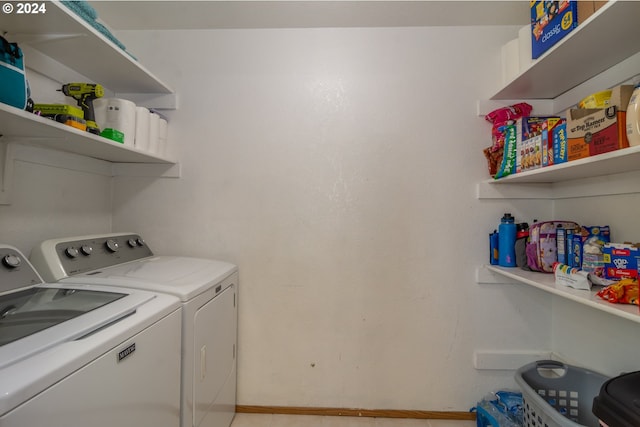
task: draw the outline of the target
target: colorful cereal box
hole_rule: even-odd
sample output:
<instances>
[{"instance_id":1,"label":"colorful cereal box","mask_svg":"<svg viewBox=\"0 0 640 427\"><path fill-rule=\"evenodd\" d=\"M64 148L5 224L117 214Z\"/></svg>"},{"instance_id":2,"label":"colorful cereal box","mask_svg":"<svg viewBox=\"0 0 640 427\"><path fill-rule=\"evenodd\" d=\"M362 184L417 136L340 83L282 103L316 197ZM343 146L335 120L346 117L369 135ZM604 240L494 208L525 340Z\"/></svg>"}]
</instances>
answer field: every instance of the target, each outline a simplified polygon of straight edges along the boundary
<instances>
[{"instance_id":1,"label":"colorful cereal box","mask_svg":"<svg viewBox=\"0 0 640 427\"><path fill-rule=\"evenodd\" d=\"M577 7L577 1L564 1L531 1L532 58L536 59L578 26Z\"/></svg>"}]
</instances>

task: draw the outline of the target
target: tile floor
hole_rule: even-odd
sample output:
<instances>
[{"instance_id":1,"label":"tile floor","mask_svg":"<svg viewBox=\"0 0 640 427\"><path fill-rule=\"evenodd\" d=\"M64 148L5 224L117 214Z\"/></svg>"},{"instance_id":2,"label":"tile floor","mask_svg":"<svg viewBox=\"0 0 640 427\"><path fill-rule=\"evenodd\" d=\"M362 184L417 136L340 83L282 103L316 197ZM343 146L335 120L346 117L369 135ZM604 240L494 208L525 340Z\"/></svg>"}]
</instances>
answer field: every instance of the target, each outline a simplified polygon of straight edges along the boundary
<instances>
[{"instance_id":1,"label":"tile floor","mask_svg":"<svg viewBox=\"0 0 640 427\"><path fill-rule=\"evenodd\" d=\"M231 427L476 427L476 421L438 420L402 419L359 417L321 416L309 415L300 415L260 414L238 413L235 417Z\"/></svg>"}]
</instances>

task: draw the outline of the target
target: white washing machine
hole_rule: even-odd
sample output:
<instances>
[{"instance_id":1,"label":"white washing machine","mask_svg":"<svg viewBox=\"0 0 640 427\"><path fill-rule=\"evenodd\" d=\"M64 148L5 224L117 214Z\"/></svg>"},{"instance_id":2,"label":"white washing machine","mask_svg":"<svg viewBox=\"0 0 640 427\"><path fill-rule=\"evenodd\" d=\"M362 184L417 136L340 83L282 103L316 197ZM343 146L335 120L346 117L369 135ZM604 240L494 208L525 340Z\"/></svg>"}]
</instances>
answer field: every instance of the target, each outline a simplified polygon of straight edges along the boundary
<instances>
[{"instance_id":1,"label":"white washing machine","mask_svg":"<svg viewBox=\"0 0 640 427\"><path fill-rule=\"evenodd\" d=\"M140 236L131 232L47 240L34 248L31 255L31 261L45 280L63 283L93 283L107 286L145 289L177 296L183 305L181 393L181 427L229 427L235 414L236 398L236 353L238 270L236 266L227 262L189 257L171 256L155 256Z\"/></svg>"},{"instance_id":2,"label":"white washing machine","mask_svg":"<svg viewBox=\"0 0 640 427\"><path fill-rule=\"evenodd\" d=\"M141 290L82 284L46 284L21 253L12 246L0 245L0 427L44 426L51 427L111 427L115 426L178 427L180 420L180 359L181 307L178 297Z\"/></svg>"}]
</instances>

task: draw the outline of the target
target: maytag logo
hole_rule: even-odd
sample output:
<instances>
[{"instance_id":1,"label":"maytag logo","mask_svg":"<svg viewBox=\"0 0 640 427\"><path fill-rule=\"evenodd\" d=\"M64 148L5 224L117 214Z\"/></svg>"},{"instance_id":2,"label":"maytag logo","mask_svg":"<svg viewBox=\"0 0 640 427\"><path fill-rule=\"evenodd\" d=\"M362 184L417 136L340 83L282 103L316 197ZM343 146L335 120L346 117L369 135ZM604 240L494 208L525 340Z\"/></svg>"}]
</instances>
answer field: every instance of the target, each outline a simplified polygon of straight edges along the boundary
<instances>
[{"instance_id":1,"label":"maytag logo","mask_svg":"<svg viewBox=\"0 0 640 427\"><path fill-rule=\"evenodd\" d=\"M132 344L118 353L117 361L120 362L135 352L136 348L136 344L132 342Z\"/></svg>"}]
</instances>

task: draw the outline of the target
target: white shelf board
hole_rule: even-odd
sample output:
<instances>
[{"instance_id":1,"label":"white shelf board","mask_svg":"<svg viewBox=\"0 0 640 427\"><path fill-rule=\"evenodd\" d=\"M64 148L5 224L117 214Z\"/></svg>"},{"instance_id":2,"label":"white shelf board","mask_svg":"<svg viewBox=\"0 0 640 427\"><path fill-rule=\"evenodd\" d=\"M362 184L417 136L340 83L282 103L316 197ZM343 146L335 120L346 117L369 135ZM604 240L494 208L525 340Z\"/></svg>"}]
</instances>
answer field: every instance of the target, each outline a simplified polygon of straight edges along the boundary
<instances>
[{"instance_id":1,"label":"white shelf board","mask_svg":"<svg viewBox=\"0 0 640 427\"><path fill-rule=\"evenodd\" d=\"M532 99L553 99L617 64L640 51L640 26L637 21L640 14L640 1L611 0L543 55L527 69L498 91L491 99L495 100Z\"/></svg>"},{"instance_id":2,"label":"white shelf board","mask_svg":"<svg viewBox=\"0 0 640 427\"><path fill-rule=\"evenodd\" d=\"M45 14L0 14L0 32L6 32L5 38L12 42L24 43L111 90L117 93L150 93L169 94L174 92L136 60L105 37L64 5L57 1L47 1ZM24 58L28 67L28 58Z\"/></svg>"},{"instance_id":3,"label":"white shelf board","mask_svg":"<svg viewBox=\"0 0 640 427\"><path fill-rule=\"evenodd\" d=\"M486 182L493 184L518 183L554 183L614 174L640 170L640 145L626 148L585 158L537 169L510 175L503 178L495 179Z\"/></svg>"},{"instance_id":4,"label":"white shelf board","mask_svg":"<svg viewBox=\"0 0 640 427\"><path fill-rule=\"evenodd\" d=\"M519 268L508 268L489 265L483 267L489 271L513 280L515 282L525 284L578 303L625 319L640 323L640 311L639 306L623 304L615 304L607 302L596 295L596 292L601 288L597 287L590 291L584 290L579 290L556 284L554 275L545 273L526 271Z\"/></svg>"},{"instance_id":5,"label":"white shelf board","mask_svg":"<svg viewBox=\"0 0 640 427\"><path fill-rule=\"evenodd\" d=\"M150 163L173 164L175 161L133 149L116 142L33 114L4 104L0 103L0 135L13 141L24 142L43 147L72 153L117 163Z\"/></svg>"}]
</instances>

